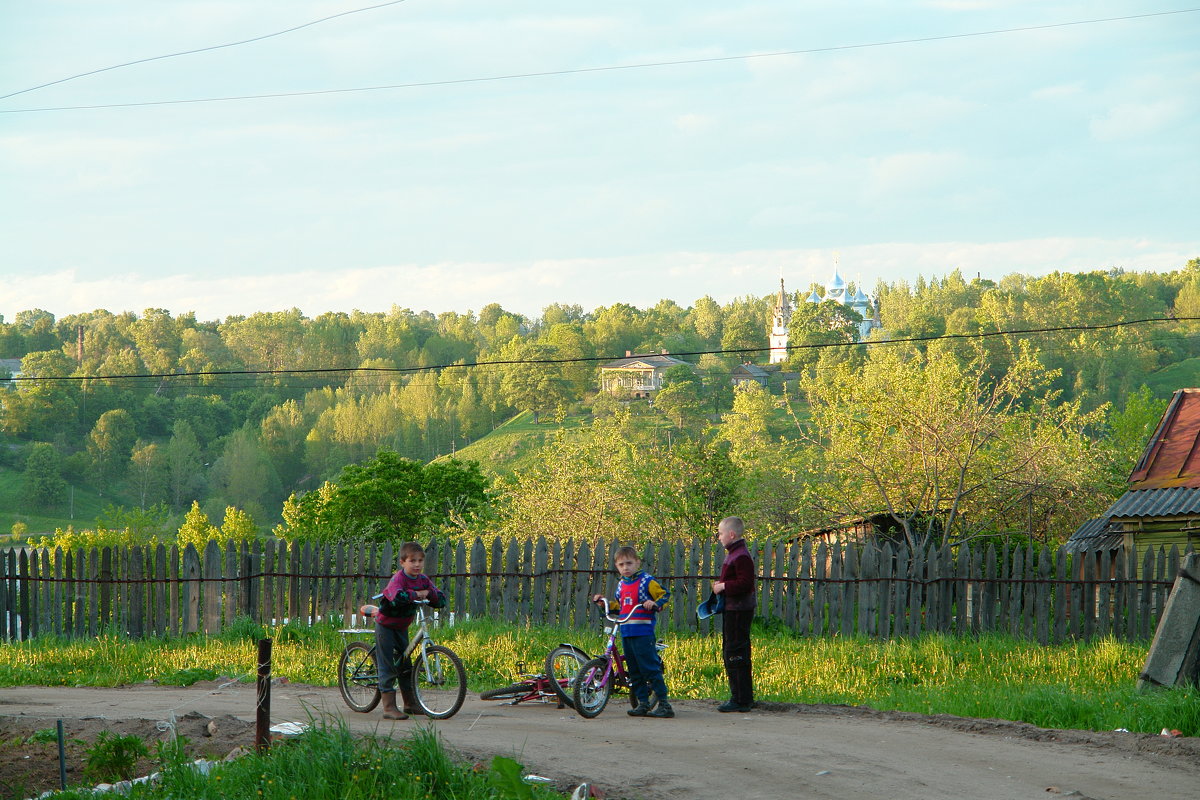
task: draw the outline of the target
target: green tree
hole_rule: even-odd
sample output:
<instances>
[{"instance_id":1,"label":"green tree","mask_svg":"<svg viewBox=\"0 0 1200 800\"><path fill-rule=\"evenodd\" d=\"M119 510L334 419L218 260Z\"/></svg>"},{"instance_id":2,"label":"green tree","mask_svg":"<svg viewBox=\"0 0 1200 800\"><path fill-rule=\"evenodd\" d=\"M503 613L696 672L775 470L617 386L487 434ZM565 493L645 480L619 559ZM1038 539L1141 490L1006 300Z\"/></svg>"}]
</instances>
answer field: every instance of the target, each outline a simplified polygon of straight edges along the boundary
<instances>
[{"instance_id":1,"label":"green tree","mask_svg":"<svg viewBox=\"0 0 1200 800\"><path fill-rule=\"evenodd\" d=\"M788 368L795 371L803 371L815 365L823 354L835 350L832 346L849 344L856 341L862 317L858 312L835 301L827 300L820 303L800 303L794 311L788 327L789 355L787 361Z\"/></svg>"},{"instance_id":2,"label":"green tree","mask_svg":"<svg viewBox=\"0 0 1200 800\"><path fill-rule=\"evenodd\" d=\"M690 365L676 365L666 370L663 375L663 387L654 397L654 407L669 418L675 426L681 430L695 428L703 421L703 401L701 380Z\"/></svg>"},{"instance_id":3,"label":"green tree","mask_svg":"<svg viewBox=\"0 0 1200 800\"><path fill-rule=\"evenodd\" d=\"M201 448L190 423L185 420L178 420L173 427L172 436L166 446L166 461L168 488L172 507L179 510L188 499L193 499L203 486L204 477Z\"/></svg>"},{"instance_id":4,"label":"green tree","mask_svg":"<svg viewBox=\"0 0 1200 800\"><path fill-rule=\"evenodd\" d=\"M36 508L44 509L58 506L65 498L67 485L61 474L62 460L60 453L53 445L38 442L31 445L25 464L23 475L23 493L27 501Z\"/></svg>"},{"instance_id":5,"label":"green tree","mask_svg":"<svg viewBox=\"0 0 1200 800\"><path fill-rule=\"evenodd\" d=\"M87 438L86 446L90 463L90 473L93 483L103 492L108 490L113 482L123 477L128 466L133 445L136 439L136 431L132 417L126 409L114 409L101 415Z\"/></svg>"},{"instance_id":6,"label":"green tree","mask_svg":"<svg viewBox=\"0 0 1200 800\"><path fill-rule=\"evenodd\" d=\"M133 488L138 493L139 507L144 508L150 503L156 502L161 495L167 480L167 463L163 447L156 443L139 440L134 446L130 460L129 475Z\"/></svg>"},{"instance_id":7,"label":"green tree","mask_svg":"<svg viewBox=\"0 0 1200 800\"><path fill-rule=\"evenodd\" d=\"M226 503L246 509L253 515L265 515L267 506L277 502L280 489L279 479L267 454L259 442L254 429L246 426L231 434L226 441L221 455L212 465L210 489Z\"/></svg>"},{"instance_id":8,"label":"green tree","mask_svg":"<svg viewBox=\"0 0 1200 800\"><path fill-rule=\"evenodd\" d=\"M500 388L506 402L518 409L533 412L535 425L539 420L540 414L554 410L568 402L569 396L560 365L546 362L559 357L557 350L551 346L527 342L514 338L501 350L501 360L508 362L504 367Z\"/></svg>"},{"instance_id":9,"label":"green tree","mask_svg":"<svg viewBox=\"0 0 1200 800\"><path fill-rule=\"evenodd\" d=\"M189 544L202 553L209 540L218 538L219 529L210 522L208 517L202 510L198 501L193 500L190 510L185 515L184 521L177 533L177 542L181 551Z\"/></svg>"},{"instance_id":10,"label":"green tree","mask_svg":"<svg viewBox=\"0 0 1200 800\"><path fill-rule=\"evenodd\" d=\"M1107 475L1087 432L1103 415L1081 413L1077 403L1061 403L1047 384L1051 379L1027 347L1002 377L991 381L982 357L966 365L948 353L903 353L897 348L876 349L861 372L842 364L801 380L810 404L814 452L821 459L813 474L825 517L830 521L884 512L894 519L911 545L940 540L954 543L980 536L1020 532L1048 542L1061 539L1086 517L1099 512L1109 500L1104 493Z\"/></svg>"},{"instance_id":11,"label":"green tree","mask_svg":"<svg viewBox=\"0 0 1200 800\"><path fill-rule=\"evenodd\" d=\"M425 537L439 532L448 526L462 526L486 507L488 482L475 462L461 462L450 458L424 466L386 449L363 463L344 467L336 484L298 499L290 498L284 509L285 524L276 533L285 539L312 538L328 541L400 541Z\"/></svg>"}]
</instances>

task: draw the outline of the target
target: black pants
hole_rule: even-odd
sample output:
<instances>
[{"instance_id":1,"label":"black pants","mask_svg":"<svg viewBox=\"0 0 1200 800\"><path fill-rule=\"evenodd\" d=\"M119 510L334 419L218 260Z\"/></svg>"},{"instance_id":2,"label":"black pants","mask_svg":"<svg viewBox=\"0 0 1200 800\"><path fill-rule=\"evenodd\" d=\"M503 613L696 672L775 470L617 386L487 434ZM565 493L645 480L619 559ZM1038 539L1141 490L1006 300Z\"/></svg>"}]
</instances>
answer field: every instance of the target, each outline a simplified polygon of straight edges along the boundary
<instances>
[{"instance_id":1,"label":"black pants","mask_svg":"<svg viewBox=\"0 0 1200 800\"><path fill-rule=\"evenodd\" d=\"M723 614L723 659L729 682L732 702L747 707L753 703L753 691L751 665L751 649L750 632L754 611L750 609L733 611L725 610Z\"/></svg>"}]
</instances>

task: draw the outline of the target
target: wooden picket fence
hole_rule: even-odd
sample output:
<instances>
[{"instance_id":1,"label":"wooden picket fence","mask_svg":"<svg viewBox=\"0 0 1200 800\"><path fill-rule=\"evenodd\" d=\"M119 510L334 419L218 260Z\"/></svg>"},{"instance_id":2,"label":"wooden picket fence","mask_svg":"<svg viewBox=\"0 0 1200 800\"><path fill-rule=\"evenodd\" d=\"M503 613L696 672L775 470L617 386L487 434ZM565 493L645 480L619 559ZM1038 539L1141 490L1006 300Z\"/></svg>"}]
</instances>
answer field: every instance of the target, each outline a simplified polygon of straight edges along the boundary
<instances>
[{"instance_id":1,"label":"wooden picket fence","mask_svg":"<svg viewBox=\"0 0 1200 800\"><path fill-rule=\"evenodd\" d=\"M1182 560L1178 550L1115 551L1080 555L1059 551L966 547L914 550L893 546L812 544L752 545L759 573L758 614L809 636L913 637L928 631L967 633L999 631L1045 643L1110 635L1127 641L1151 638ZM27 639L44 634L86 638L113 630L133 637L218 631L242 616L264 624L338 619L355 624L358 606L380 591L397 567L392 545L289 546L270 540L222 548L212 541L201 554L192 547L134 547L68 551L27 549L0 552L0 641ZM426 552L426 571L449 597L449 612L461 619L482 617L566 626L595 626L598 619L586 600L592 593L612 593L616 580L611 560L616 541L496 541L430 542ZM706 597L723 555L715 542L678 541L645 546L643 563L673 594L659 622L663 630L708 630L715 620L697 621L694 607Z\"/></svg>"}]
</instances>

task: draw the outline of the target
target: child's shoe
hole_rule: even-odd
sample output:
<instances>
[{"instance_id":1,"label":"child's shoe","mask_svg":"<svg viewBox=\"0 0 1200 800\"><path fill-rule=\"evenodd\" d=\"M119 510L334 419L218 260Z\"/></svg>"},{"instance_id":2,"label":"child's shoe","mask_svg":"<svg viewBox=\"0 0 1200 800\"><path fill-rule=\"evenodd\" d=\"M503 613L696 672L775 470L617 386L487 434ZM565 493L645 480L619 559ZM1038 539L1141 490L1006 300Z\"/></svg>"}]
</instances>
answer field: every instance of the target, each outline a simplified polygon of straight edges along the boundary
<instances>
[{"instance_id":1,"label":"child's shoe","mask_svg":"<svg viewBox=\"0 0 1200 800\"><path fill-rule=\"evenodd\" d=\"M662 718L674 718L675 714L672 707L666 698L660 698L652 710L647 713L647 717Z\"/></svg>"},{"instance_id":2,"label":"child's shoe","mask_svg":"<svg viewBox=\"0 0 1200 800\"><path fill-rule=\"evenodd\" d=\"M640 717L649 715L654 707L654 702L649 702L639 701L637 706L628 710L627 714L632 717Z\"/></svg>"}]
</instances>

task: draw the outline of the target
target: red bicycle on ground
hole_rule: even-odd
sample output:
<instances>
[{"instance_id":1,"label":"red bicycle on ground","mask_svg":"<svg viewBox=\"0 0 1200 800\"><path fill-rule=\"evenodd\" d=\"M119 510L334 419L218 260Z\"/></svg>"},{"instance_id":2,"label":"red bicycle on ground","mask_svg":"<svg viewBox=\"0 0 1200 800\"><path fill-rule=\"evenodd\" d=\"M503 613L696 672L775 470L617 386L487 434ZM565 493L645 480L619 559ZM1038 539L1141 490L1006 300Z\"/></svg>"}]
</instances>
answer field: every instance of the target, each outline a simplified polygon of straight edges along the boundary
<instances>
[{"instance_id":1,"label":"red bicycle on ground","mask_svg":"<svg viewBox=\"0 0 1200 800\"><path fill-rule=\"evenodd\" d=\"M535 674L526 672L526 664L523 660L516 663L515 670L518 682L508 686L479 693L480 699L504 701L504 705L516 705L524 702L535 701L546 703L553 701L558 708L573 707L572 685L580 667L590 659L585 651L569 643L562 643L550 651L546 659L544 672Z\"/></svg>"}]
</instances>

